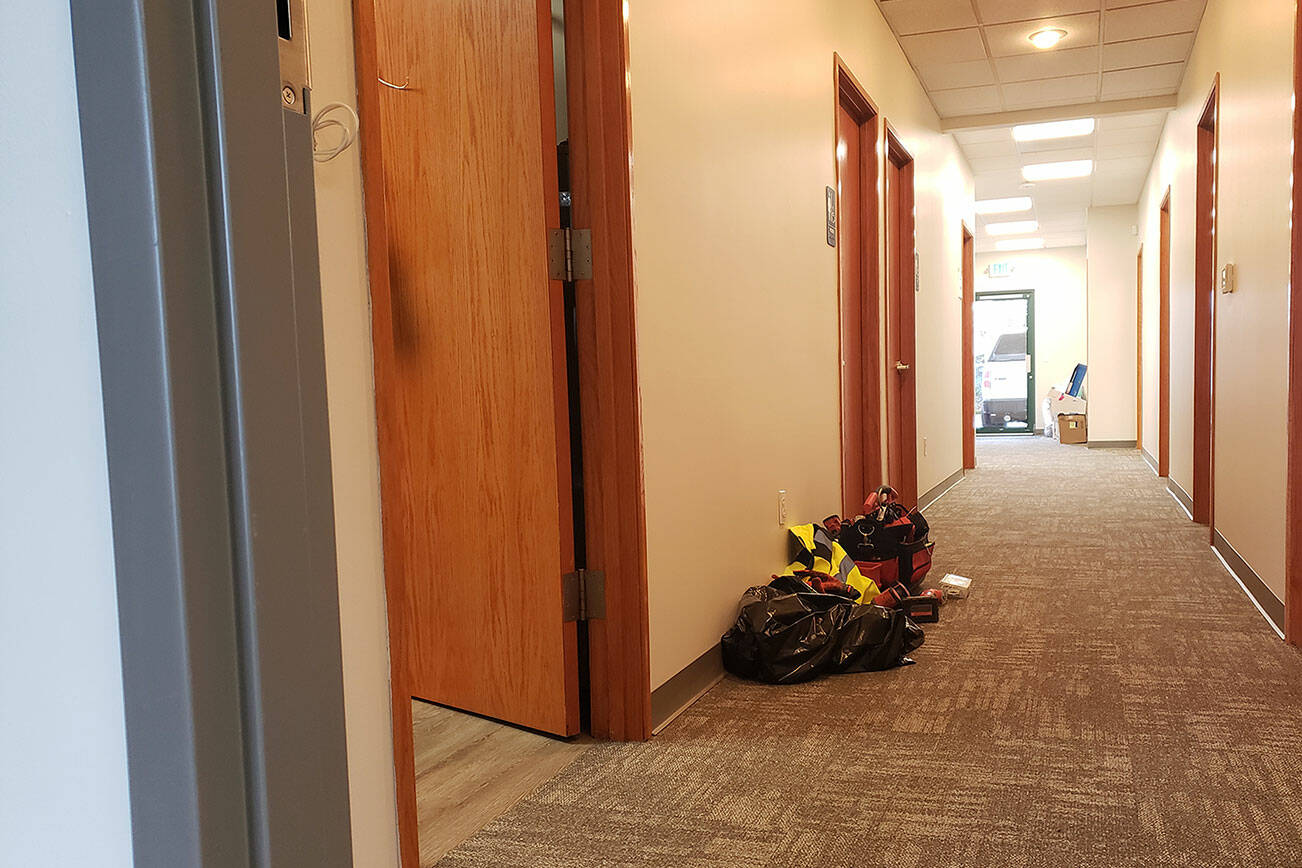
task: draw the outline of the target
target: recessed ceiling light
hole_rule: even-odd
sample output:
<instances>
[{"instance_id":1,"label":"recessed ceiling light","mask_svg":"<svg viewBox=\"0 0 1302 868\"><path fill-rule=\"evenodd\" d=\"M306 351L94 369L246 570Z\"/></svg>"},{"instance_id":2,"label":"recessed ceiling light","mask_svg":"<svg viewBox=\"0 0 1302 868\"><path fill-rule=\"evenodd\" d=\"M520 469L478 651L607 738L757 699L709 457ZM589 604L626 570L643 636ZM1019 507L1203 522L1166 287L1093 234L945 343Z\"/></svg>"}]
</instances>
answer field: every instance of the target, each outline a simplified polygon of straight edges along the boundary
<instances>
[{"instance_id":1,"label":"recessed ceiling light","mask_svg":"<svg viewBox=\"0 0 1302 868\"><path fill-rule=\"evenodd\" d=\"M1024 166L1022 170L1023 177L1028 181L1042 181L1080 178L1088 176L1093 172L1093 160L1077 160L1073 161L1033 164Z\"/></svg>"},{"instance_id":2,"label":"recessed ceiling light","mask_svg":"<svg viewBox=\"0 0 1302 868\"><path fill-rule=\"evenodd\" d=\"M980 215L1010 213L1031 210L1033 200L1029 197L1012 197L998 199L980 200L975 203L976 213Z\"/></svg>"},{"instance_id":3,"label":"recessed ceiling light","mask_svg":"<svg viewBox=\"0 0 1302 868\"><path fill-rule=\"evenodd\" d=\"M1038 222L1033 220L1026 221L1015 221L989 224L985 227L987 234L994 236L1032 233L1038 231Z\"/></svg>"},{"instance_id":4,"label":"recessed ceiling light","mask_svg":"<svg viewBox=\"0 0 1302 868\"><path fill-rule=\"evenodd\" d=\"M1044 240L1040 238L1033 238L1030 239L1004 240L996 242L995 248L999 251L1016 251L1040 249L1044 248L1045 244Z\"/></svg>"},{"instance_id":5,"label":"recessed ceiling light","mask_svg":"<svg viewBox=\"0 0 1302 868\"><path fill-rule=\"evenodd\" d=\"M1036 31L1028 37L1029 41L1036 47L1043 50L1051 49L1057 45L1067 34L1065 30L1057 28L1050 28Z\"/></svg>"},{"instance_id":6,"label":"recessed ceiling light","mask_svg":"<svg viewBox=\"0 0 1302 868\"><path fill-rule=\"evenodd\" d=\"M1090 118L1079 119L1026 125L1018 125L1013 127L1013 137L1015 141L1024 142L1084 136L1092 133L1095 128L1095 118Z\"/></svg>"}]
</instances>

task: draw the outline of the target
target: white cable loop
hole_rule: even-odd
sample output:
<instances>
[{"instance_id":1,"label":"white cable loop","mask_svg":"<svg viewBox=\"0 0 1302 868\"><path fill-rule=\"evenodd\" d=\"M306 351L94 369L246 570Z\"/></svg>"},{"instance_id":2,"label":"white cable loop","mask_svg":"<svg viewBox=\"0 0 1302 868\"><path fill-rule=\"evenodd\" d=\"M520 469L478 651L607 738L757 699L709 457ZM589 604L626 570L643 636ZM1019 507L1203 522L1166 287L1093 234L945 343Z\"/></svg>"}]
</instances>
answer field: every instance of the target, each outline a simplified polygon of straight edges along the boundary
<instances>
[{"instance_id":1,"label":"white cable loop","mask_svg":"<svg viewBox=\"0 0 1302 868\"><path fill-rule=\"evenodd\" d=\"M314 160L318 162L326 162L338 156L350 147L356 139L360 122L358 115L352 107L343 102L333 102L324 106L314 114L312 125ZM331 128L337 128L341 131L339 140L334 146L324 147L318 141L319 134ZM326 115L337 110L344 110L351 119L351 125Z\"/></svg>"}]
</instances>

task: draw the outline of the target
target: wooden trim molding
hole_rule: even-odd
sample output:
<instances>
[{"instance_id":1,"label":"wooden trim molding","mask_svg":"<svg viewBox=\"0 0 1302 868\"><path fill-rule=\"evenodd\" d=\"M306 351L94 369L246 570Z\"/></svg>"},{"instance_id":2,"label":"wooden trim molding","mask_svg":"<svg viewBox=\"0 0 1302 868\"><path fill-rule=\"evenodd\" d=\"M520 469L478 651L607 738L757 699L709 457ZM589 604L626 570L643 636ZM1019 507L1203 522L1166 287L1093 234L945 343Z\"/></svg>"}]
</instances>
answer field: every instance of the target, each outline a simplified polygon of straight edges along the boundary
<instances>
[{"instance_id":1,"label":"wooden trim molding","mask_svg":"<svg viewBox=\"0 0 1302 868\"><path fill-rule=\"evenodd\" d=\"M1196 128L1197 144L1196 153L1193 374L1192 514L1195 522L1212 526L1213 520L1215 407L1216 307L1217 232L1216 227L1217 151L1219 140L1219 73L1214 80Z\"/></svg>"},{"instance_id":2,"label":"wooden trim molding","mask_svg":"<svg viewBox=\"0 0 1302 868\"><path fill-rule=\"evenodd\" d=\"M1136 272L1137 277L1136 286L1136 444L1136 448L1143 449L1143 383L1144 379L1143 352L1143 248L1141 244L1137 253Z\"/></svg>"},{"instance_id":3,"label":"wooden trim molding","mask_svg":"<svg viewBox=\"0 0 1302 868\"><path fill-rule=\"evenodd\" d=\"M1170 295L1171 251L1171 188L1168 187L1160 208L1159 219L1160 248L1159 253L1159 412L1158 476L1169 477L1170 423L1170 358L1171 354Z\"/></svg>"},{"instance_id":4,"label":"wooden trim molding","mask_svg":"<svg viewBox=\"0 0 1302 868\"><path fill-rule=\"evenodd\" d=\"M651 735L651 706L645 513L636 337L636 294L633 246L628 34L622 5L596 0L565 0L565 15L573 226L591 229L594 254L593 279L576 284L586 530L586 568L603 572L606 580L606 618L589 622L590 732L597 739L645 741Z\"/></svg>"},{"instance_id":5,"label":"wooden trim molding","mask_svg":"<svg viewBox=\"0 0 1302 868\"><path fill-rule=\"evenodd\" d=\"M975 300L974 279L975 264L974 247L974 236L965 223L961 223L962 251L961 274L962 309L961 314L961 337L962 439L963 469L975 469L975 428L973 422L975 416L974 328L974 304Z\"/></svg>"},{"instance_id":6,"label":"wooden trim molding","mask_svg":"<svg viewBox=\"0 0 1302 868\"><path fill-rule=\"evenodd\" d=\"M1302 214L1302 149L1295 146L1292 155L1292 212L1289 305L1289 346L1288 431L1302 432L1302 304L1302 220L1297 217ZM1288 439L1285 540L1286 611L1285 630L1288 642L1302 645L1302 438L1296 434ZM1293 91L1295 96L1292 122L1294 143L1302 141L1302 108L1297 105L1296 96L1302 92L1302 7L1296 13L1294 30Z\"/></svg>"}]
</instances>

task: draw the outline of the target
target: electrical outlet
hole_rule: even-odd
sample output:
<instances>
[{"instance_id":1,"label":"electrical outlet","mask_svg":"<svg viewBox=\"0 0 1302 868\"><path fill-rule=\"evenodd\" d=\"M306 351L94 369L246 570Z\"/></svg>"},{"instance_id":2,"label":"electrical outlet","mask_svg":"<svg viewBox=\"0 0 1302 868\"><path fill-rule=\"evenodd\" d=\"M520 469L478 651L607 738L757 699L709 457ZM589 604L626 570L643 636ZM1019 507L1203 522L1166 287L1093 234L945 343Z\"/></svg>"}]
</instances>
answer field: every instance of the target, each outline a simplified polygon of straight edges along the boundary
<instances>
[{"instance_id":1,"label":"electrical outlet","mask_svg":"<svg viewBox=\"0 0 1302 868\"><path fill-rule=\"evenodd\" d=\"M787 490L778 490L778 523L780 527L785 527L787 522Z\"/></svg>"}]
</instances>

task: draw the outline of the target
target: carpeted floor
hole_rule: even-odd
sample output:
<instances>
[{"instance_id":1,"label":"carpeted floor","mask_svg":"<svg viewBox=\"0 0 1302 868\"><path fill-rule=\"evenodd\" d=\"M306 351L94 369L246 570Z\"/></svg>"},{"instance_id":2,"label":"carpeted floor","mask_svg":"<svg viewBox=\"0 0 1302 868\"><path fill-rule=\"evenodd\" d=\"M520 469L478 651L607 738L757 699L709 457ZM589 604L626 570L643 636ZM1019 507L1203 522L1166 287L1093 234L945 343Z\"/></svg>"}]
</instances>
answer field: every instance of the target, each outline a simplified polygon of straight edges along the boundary
<instances>
[{"instance_id":1,"label":"carpeted floor","mask_svg":"<svg viewBox=\"0 0 1302 868\"><path fill-rule=\"evenodd\" d=\"M1062 446L1037 438L978 443L979 469L928 511L938 546L932 581L952 571L974 578L972 598L947 605L912 666L885 673L840 676L794 687L769 687L728 678L649 744L597 746L439 863L453 866L1065 866L1302 866L1302 654L1281 642L1208 549L1205 529L1191 524L1136 452Z\"/></svg>"}]
</instances>

